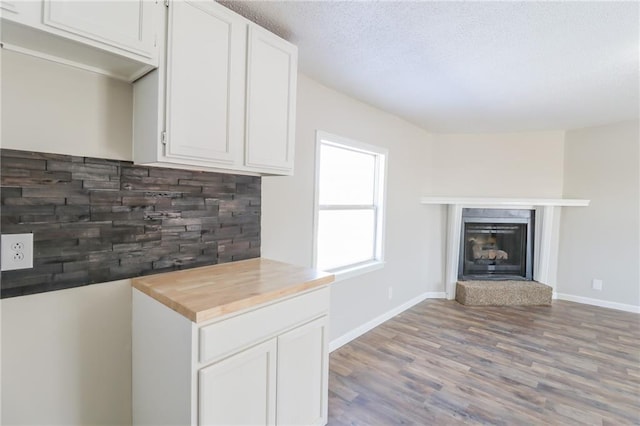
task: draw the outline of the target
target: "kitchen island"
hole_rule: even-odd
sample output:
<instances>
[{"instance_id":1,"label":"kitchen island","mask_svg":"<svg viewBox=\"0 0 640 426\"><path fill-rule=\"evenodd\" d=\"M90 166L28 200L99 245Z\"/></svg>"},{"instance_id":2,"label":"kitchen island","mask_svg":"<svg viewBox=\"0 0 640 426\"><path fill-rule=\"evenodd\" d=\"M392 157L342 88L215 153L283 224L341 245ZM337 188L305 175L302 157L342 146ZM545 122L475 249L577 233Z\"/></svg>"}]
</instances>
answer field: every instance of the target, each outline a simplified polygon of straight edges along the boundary
<instances>
[{"instance_id":1,"label":"kitchen island","mask_svg":"<svg viewBox=\"0 0 640 426\"><path fill-rule=\"evenodd\" d=\"M133 424L290 424L323 425L327 420L328 338L329 285L335 278L330 274L263 258L258 258L137 278L133 280Z\"/></svg>"}]
</instances>

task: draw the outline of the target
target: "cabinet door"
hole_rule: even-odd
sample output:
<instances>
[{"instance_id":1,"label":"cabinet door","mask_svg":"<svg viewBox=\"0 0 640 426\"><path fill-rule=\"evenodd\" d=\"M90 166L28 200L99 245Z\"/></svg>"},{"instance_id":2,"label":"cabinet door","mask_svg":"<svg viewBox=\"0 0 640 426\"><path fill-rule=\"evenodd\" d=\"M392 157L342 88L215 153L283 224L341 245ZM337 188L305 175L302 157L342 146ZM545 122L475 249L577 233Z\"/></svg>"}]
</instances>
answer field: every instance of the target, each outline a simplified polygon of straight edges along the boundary
<instances>
[{"instance_id":1,"label":"cabinet door","mask_svg":"<svg viewBox=\"0 0 640 426\"><path fill-rule=\"evenodd\" d=\"M0 14L3 19L18 20L20 19L20 11L18 3L14 0L13 1L5 0L0 0Z\"/></svg>"},{"instance_id":2,"label":"cabinet door","mask_svg":"<svg viewBox=\"0 0 640 426\"><path fill-rule=\"evenodd\" d=\"M323 425L327 423L328 373L327 316L315 320L278 337L278 372L277 421L278 425Z\"/></svg>"},{"instance_id":3,"label":"cabinet door","mask_svg":"<svg viewBox=\"0 0 640 426\"><path fill-rule=\"evenodd\" d=\"M275 425L276 367L276 339L272 339L223 360L199 371L199 385L198 408L200 425Z\"/></svg>"},{"instance_id":4,"label":"cabinet door","mask_svg":"<svg viewBox=\"0 0 640 426\"><path fill-rule=\"evenodd\" d=\"M257 26L250 26L249 31L247 62L247 95L245 165L265 171L277 171L292 172L293 167L297 73L297 48L284 40Z\"/></svg>"},{"instance_id":5,"label":"cabinet door","mask_svg":"<svg viewBox=\"0 0 640 426\"><path fill-rule=\"evenodd\" d=\"M58 34L67 36L82 42L88 40L102 44L107 48L113 48L149 59L157 58L156 39L156 19L155 15L156 8L153 2L141 0L131 1L78 1L44 0L42 22L45 26L57 30Z\"/></svg>"},{"instance_id":6,"label":"cabinet door","mask_svg":"<svg viewBox=\"0 0 640 426\"><path fill-rule=\"evenodd\" d=\"M245 59L246 23L241 17L213 1L179 1L170 3L168 24L166 117L167 145L165 155L170 158L185 159L200 165L232 165L240 162L243 136Z\"/></svg>"}]
</instances>

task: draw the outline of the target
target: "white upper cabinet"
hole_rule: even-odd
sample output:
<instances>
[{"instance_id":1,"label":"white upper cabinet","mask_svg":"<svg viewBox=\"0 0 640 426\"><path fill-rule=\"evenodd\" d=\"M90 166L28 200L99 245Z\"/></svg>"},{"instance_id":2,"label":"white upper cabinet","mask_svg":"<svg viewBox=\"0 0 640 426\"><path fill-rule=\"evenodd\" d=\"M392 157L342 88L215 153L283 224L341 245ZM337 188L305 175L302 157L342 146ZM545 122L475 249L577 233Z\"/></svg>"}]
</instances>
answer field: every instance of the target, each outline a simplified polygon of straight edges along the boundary
<instances>
[{"instance_id":1,"label":"white upper cabinet","mask_svg":"<svg viewBox=\"0 0 640 426\"><path fill-rule=\"evenodd\" d=\"M131 54L148 60L157 59L157 50L154 46L155 42L154 2L141 0L133 1L76 1L44 0L43 24L62 33L66 33L71 37L79 39L91 40Z\"/></svg>"},{"instance_id":2,"label":"white upper cabinet","mask_svg":"<svg viewBox=\"0 0 640 426\"><path fill-rule=\"evenodd\" d=\"M168 39L166 69L166 127L167 137L166 156L173 159L184 159L199 162L208 162L218 165L235 165L241 158L241 146L244 106L242 101L244 94L244 71L245 59L242 53L246 40L246 23L236 15L212 2L174 2L168 10L168 32L172 36Z\"/></svg>"},{"instance_id":3,"label":"white upper cabinet","mask_svg":"<svg viewBox=\"0 0 640 426\"><path fill-rule=\"evenodd\" d=\"M293 169L295 114L295 98L297 78L297 48L258 26L249 27L247 63L247 116L245 161L247 166L252 167L287 171Z\"/></svg>"},{"instance_id":4,"label":"white upper cabinet","mask_svg":"<svg viewBox=\"0 0 640 426\"><path fill-rule=\"evenodd\" d=\"M2 13L2 43L5 48L97 72L128 81L132 81L156 67L158 62L159 12L164 5L155 1L89 1L43 0L27 2L3 1L0 5Z\"/></svg>"},{"instance_id":5,"label":"white upper cabinet","mask_svg":"<svg viewBox=\"0 0 640 426\"><path fill-rule=\"evenodd\" d=\"M221 5L211 0L170 2L164 19L167 32L166 45L161 47L159 69L134 82L134 162L143 164L249 174L262 174L285 175L293 173L294 136L297 63L297 47L261 28Z\"/></svg>"}]
</instances>

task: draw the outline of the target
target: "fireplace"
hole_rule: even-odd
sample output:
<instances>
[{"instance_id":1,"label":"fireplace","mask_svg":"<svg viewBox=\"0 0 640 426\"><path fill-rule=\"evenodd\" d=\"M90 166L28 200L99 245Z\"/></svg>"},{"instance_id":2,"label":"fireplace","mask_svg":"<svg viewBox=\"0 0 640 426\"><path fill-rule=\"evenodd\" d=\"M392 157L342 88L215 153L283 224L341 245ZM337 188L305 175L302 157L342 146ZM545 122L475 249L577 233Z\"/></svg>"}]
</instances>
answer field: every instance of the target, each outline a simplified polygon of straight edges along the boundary
<instances>
[{"instance_id":1,"label":"fireplace","mask_svg":"<svg viewBox=\"0 0 640 426\"><path fill-rule=\"evenodd\" d=\"M533 280L533 235L535 211L523 209L498 209L464 208L462 212L462 224L458 276L459 280Z\"/></svg>"},{"instance_id":2,"label":"fireplace","mask_svg":"<svg viewBox=\"0 0 640 426\"><path fill-rule=\"evenodd\" d=\"M460 265L464 254L460 247L464 242L463 209L472 208L485 209L488 217L495 219L495 212L500 209L507 210L524 210L529 212L527 239L529 259L525 265L525 269L531 269L531 280L554 287L555 283L555 260L557 260L557 238L559 231L559 213L566 208L585 207L589 205L590 200L572 199L507 198L471 197L454 197L434 196L421 198L421 203L427 205L446 206L446 243L444 247L444 297L451 300L456 297L456 288L459 281L464 280L463 271ZM435 209L432 212L436 218L441 213ZM520 280L527 280L527 272ZM494 275L492 278L507 278ZM487 275L481 277L486 280Z\"/></svg>"}]
</instances>

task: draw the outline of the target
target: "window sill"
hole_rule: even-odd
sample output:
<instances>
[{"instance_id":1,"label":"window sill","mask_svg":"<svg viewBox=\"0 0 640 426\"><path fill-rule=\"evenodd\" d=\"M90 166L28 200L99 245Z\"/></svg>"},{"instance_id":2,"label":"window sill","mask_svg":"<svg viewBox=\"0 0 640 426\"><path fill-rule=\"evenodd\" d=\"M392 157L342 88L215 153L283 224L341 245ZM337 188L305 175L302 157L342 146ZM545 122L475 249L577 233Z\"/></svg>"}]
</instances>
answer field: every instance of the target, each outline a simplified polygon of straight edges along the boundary
<instances>
[{"instance_id":1,"label":"window sill","mask_svg":"<svg viewBox=\"0 0 640 426\"><path fill-rule=\"evenodd\" d=\"M373 261L365 263L352 266L328 271L327 272L335 274L335 282L344 280L380 269L384 268L385 262L383 261Z\"/></svg>"}]
</instances>

